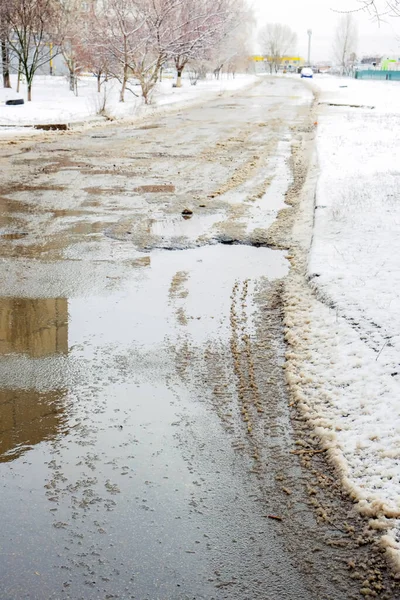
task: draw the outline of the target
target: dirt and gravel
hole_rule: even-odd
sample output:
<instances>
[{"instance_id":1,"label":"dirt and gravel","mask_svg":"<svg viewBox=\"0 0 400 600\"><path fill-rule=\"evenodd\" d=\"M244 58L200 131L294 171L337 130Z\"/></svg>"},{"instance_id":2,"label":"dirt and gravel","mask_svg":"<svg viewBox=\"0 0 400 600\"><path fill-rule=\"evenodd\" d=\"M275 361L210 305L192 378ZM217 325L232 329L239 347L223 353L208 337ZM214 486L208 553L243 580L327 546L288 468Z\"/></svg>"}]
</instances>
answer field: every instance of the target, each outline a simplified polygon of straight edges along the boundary
<instances>
[{"instance_id":1,"label":"dirt and gravel","mask_svg":"<svg viewBox=\"0 0 400 600\"><path fill-rule=\"evenodd\" d=\"M0 148L0 275L3 295L0 299L0 509L2 513L2 543L0 549L0 597L9 600L29 599L248 600L334 600L367 597L400 598L399 585L391 576L373 534L338 486L338 479L291 398L285 379L284 313L288 290L288 272L302 276L301 245L292 234L302 193L313 190L313 140L317 111L311 91L296 79L266 78L246 90L221 96L204 104L153 117L136 125L112 124L79 132L50 132L31 140L3 142Z\"/></svg>"}]
</instances>

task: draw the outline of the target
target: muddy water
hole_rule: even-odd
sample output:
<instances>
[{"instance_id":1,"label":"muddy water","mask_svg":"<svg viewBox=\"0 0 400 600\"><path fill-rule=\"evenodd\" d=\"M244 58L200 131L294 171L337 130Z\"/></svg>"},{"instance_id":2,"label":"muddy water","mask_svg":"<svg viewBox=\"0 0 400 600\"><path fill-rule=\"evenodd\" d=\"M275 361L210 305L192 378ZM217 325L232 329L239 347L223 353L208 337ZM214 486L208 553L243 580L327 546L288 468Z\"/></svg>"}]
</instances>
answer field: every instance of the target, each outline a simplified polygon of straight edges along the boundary
<instances>
[{"instance_id":1,"label":"muddy water","mask_svg":"<svg viewBox=\"0 0 400 600\"><path fill-rule=\"evenodd\" d=\"M3 368L22 370L22 360L34 363L34 371L24 368L16 388L1 390L2 459L7 467L1 470L0 510L5 518L2 529L3 540L12 540L12 552L2 547L2 596L18 598L83 597L187 598L188 591L197 598L209 598L233 582L241 553L249 554L242 575L253 588L252 577L262 581L268 563L278 569L279 540L264 548L263 537L267 528L262 507L254 514L253 498L258 492L256 482L246 481L246 459L236 454L216 415L207 410L210 388L188 389L184 372L199 373L206 365L191 359L192 348L204 354L208 347L229 346L231 294L236 282L265 276L274 279L284 276L288 267L282 253L243 246L229 247L217 245L176 253L154 252L148 269L124 285L116 294L68 299L1 299ZM293 571L289 588L294 599L304 597L297 573ZM247 309L250 323L254 308L250 301ZM65 375L62 385L56 373L61 368Z\"/></svg>"},{"instance_id":2,"label":"muddy water","mask_svg":"<svg viewBox=\"0 0 400 600\"><path fill-rule=\"evenodd\" d=\"M9 600L78 599L197 600L338 599L359 597L359 584L348 575L347 563L355 549L367 563L366 552L351 546L345 530L329 523L319 524L310 502L309 476L299 463L282 369L284 353L280 292L288 267L284 252L269 249L269 227L284 204L284 194L291 181L288 161L293 131L306 131L311 95L295 80L266 79L250 89L133 128L113 125L93 134L46 134L40 143L0 147L1 220L0 251L0 509L2 517L0 552L0 597ZM356 522L350 506L330 500L333 512ZM181 217L185 208L193 212L189 220Z\"/></svg>"}]
</instances>

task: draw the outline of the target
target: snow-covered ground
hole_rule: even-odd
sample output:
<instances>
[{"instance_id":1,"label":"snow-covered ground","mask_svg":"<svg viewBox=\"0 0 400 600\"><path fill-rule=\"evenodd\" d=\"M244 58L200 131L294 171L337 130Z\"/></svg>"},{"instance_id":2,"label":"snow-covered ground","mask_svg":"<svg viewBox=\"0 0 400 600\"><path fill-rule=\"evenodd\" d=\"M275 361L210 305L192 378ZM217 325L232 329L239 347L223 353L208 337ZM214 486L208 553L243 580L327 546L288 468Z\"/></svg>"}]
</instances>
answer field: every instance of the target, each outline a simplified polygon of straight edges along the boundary
<instances>
[{"instance_id":1,"label":"snow-covered ground","mask_svg":"<svg viewBox=\"0 0 400 600\"><path fill-rule=\"evenodd\" d=\"M400 82L360 81L318 75L311 84L319 95L317 146L319 168L312 243L308 262L309 296L301 298L292 286L293 299L289 299L287 323L289 328L288 376L300 405L316 427L331 457L341 471L344 485L358 504L360 511L371 518L371 525L384 532L383 542L400 572L400 190Z\"/></svg>"},{"instance_id":2,"label":"snow-covered ground","mask_svg":"<svg viewBox=\"0 0 400 600\"><path fill-rule=\"evenodd\" d=\"M183 88L172 88L173 79L169 78L157 84L150 107L144 107L139 85L131 85L133 93L127 90L124 103L119 102L119 84L115 80L102 84L101 93L97 92L97 83L94 77L80 77L77 97L70 90L66 77L36 76L32 92L32 102L27 102L23 105L9 106L5 104L6 100L23 97L26 101L26 86L22 83L20 94L16 93L16 77L12 76L12 89L0 88L0 129L11 127L37 124L82 122L92 119L98 115L103 107L108 116L116 118L134 118L140 114L158 107L196 102L225 91L233 91L250 84L257 79L252 75L238 75L234 78L222 75L219 81L211 77L204 81L199 81L196 86L192 86L188 78L183 80Z\"/></svg>"}]
</instances>

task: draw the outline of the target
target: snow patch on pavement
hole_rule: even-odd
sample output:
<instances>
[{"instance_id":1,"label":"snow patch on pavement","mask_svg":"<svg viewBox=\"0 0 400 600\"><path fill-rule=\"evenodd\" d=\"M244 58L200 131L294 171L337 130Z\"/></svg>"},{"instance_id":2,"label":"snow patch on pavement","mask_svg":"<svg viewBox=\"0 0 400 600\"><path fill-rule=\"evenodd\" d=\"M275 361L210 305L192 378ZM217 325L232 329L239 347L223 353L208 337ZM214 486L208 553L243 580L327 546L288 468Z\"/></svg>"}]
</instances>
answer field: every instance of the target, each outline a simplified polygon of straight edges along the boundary
<instances>
[{"instance_id":1,"label":"snow patch on pavement","mask_svg":"<svg viewBox=\"0 0 400 600\"><path fill-rule=\"evenodd\" d=\"M357 503L361 513L371 518L371 525L386 532L382 540L396 568L400 572L400 205L398 193L400 179L399 165L400 84L392 82L369 82L337 78L317 77L312 84L319 94L319 102L355 105L374 105L376 109L321 107L318 118L317 149L320 171L316 188L315 207L313 194L308 191L308 209L314 220L308 264L301 264L303 254L294 252L294 270L286 286L286 320L288 348L287 377L299 406L316 429L329 456L339 469L344 486ZM299 222L297 239L304 235ZM304 286L305 276L310 284Z\"/></svg>"}]
</instances>

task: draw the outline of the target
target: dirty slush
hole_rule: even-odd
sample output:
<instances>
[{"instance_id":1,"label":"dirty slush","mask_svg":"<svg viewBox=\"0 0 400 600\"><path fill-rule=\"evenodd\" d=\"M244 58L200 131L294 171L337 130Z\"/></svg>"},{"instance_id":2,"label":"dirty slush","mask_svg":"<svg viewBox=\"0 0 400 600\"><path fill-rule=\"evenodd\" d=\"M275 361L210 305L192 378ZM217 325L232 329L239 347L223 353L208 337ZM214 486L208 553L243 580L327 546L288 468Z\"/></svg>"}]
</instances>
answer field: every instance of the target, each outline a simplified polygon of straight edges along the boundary
<instances>
[{"instance_id":1,"label":"dirty slush","mask_svg":"<svg viewBox=\"0 0 400 600\"><path fill-rule=\"evenodd\" d=\"M391 580L371 533L340 490L314 435L291 405L284 374L283 288L290 266L286 252L299 194L307 177L313 145L313 95L299 80L265 79L235 94L225 93L206 103L125 126L112 124L79 132L47 133L35 138L0 145L1 220L0 377L0 505L2 517L0 556L0 597L6 600L36 599L239 600L331 600L363 597L400 598L398 585Z\"/></svg>"}]
</instances>

